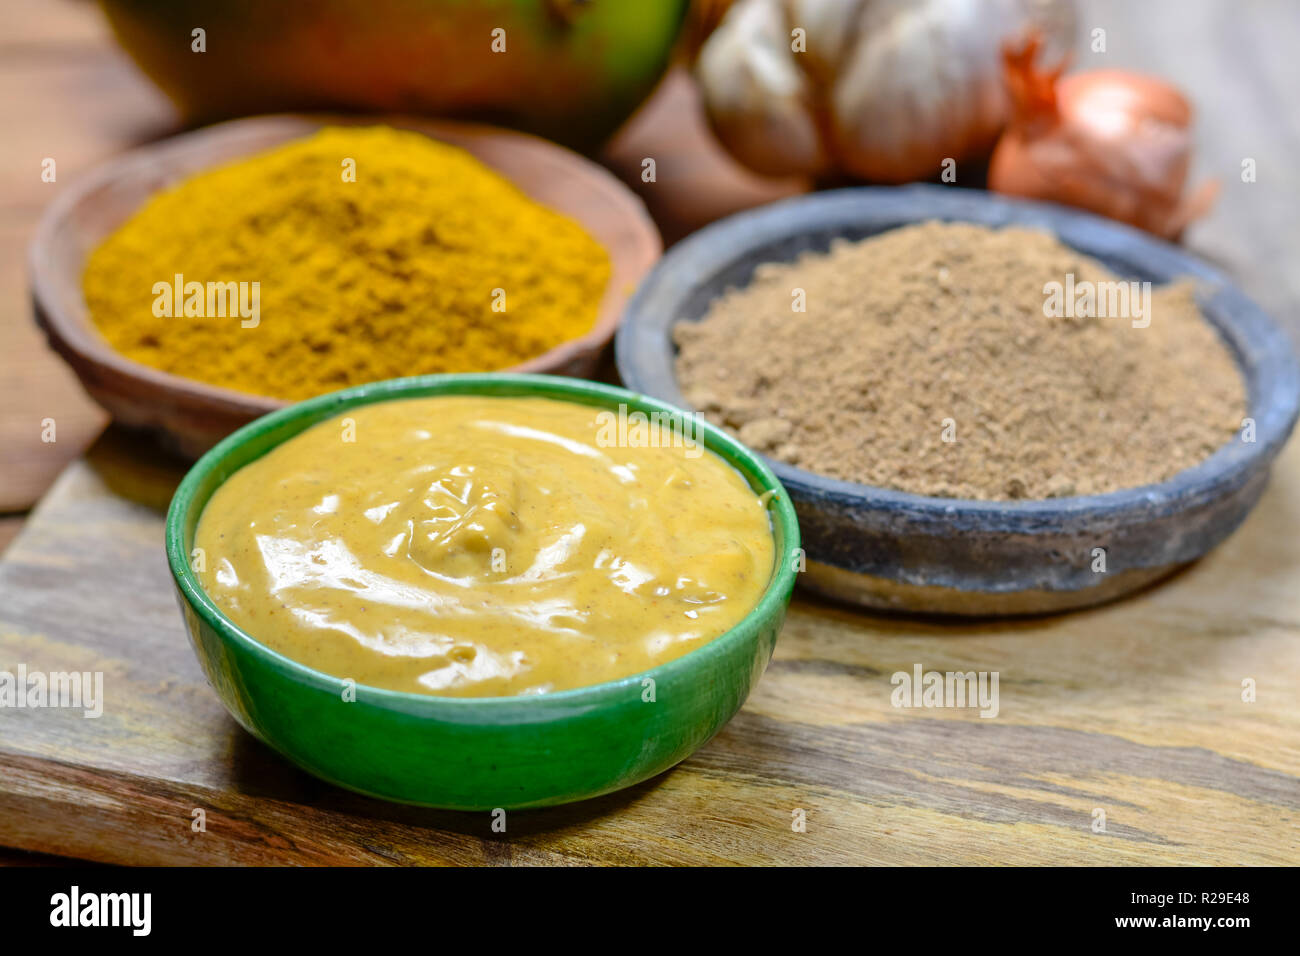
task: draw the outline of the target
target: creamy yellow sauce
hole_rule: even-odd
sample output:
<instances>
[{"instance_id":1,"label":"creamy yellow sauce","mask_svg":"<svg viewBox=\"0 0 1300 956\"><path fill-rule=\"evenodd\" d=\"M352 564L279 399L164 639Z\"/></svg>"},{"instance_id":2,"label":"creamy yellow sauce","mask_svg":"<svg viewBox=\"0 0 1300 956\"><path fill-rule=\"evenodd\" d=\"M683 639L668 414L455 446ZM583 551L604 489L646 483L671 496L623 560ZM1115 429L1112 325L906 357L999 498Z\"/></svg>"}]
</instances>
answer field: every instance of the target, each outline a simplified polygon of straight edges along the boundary
<instances>
[{"instance_id":1,"label":"creamy yellow sauce","mask_svg":"<svg viewBox=\"0 0 1300 956\"><path fill-rule=\"evenodd\" d=\"M737 471L697 442L658 423L625 418L623 427L599 409L549 399L445 396L385 402L354 409L305 431L234 474L210 498L196 530L196 563L203 588L232 620L260 642L303 664L362 685L439 695L486 696L529 694L585 686L637 673L682 655L727 631L759 602L774 563L774 544L766 507Z\"/></svg>"}]
</instances>

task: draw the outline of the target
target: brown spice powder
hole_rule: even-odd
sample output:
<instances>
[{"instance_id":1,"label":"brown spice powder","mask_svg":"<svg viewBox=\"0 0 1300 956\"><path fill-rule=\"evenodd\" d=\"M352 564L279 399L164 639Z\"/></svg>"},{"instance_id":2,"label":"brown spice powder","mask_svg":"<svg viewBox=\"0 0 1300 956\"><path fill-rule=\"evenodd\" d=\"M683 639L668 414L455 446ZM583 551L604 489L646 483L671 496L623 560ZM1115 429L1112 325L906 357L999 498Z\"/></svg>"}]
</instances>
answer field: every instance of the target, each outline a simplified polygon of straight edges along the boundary
<instances>
[{"instance_id":1,"label":"brown spice powder","mask_svg":"<svg viewBox=\"0 0 1300 956\"><path fill-rule=\"evenodd\" d=\"M927 223L898 229L858 243L838 242L828 254L807 254L795 262L761 266L748 286L720 297L702 321L677 324L677 374L686 400L753 448L784 462L832 477L932 496L996 500L1094 494L1159 482L1205 459L1234 436L1245 414L1244 386L1232 357L1196 306L1190 281L1151 288L1149 327L1134 327L1135 315L1076 317L1045 315L1045 284L1116 282L1114 273L1045 233L1019 228L995 230L968 224ZM798 288L806 295L806 313L792 310Z\"/></svg>"}]
</instances>

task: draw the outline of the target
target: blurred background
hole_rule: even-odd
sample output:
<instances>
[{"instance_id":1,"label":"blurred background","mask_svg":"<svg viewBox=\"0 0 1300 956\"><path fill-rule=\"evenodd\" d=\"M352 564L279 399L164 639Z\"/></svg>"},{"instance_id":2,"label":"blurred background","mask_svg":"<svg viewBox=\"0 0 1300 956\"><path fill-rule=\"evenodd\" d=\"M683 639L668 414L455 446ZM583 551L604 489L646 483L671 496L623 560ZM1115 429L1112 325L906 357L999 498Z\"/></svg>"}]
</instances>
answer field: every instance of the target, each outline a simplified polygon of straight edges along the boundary
<instances>
[{"instance_id":1,"label":"blurred background","mask_svg":"<svg viewBox=\"0 0 1300 956\"><path fill-rule=\"evenodd\" d=\"M0 48L0 311L0 551L19 529L27 514L64 465L81 453L106 424L106 415L83 394L74 376L48 348L32 321L26 272L27 245L43 208L78 174L126 149L172 134L187 124L174 106L119 47L100 7L88 0L1 1ZM1078 0L1073 69L1130 69L1160 77L1180 89L1195 107L1194 148L1189 184L1216 178L1221 188L1214 207L1185 232L1183 244L1233 275L1246 291L1296 335L1300 320L1300 232L1295 223L1300 197L1293 159L1300 154L1300 111L1293 100L1300 81L1300 5L1286 0L1142 0ZM649 99L606 141L593 131L581 145L641 195L668 243L725 214L814 187L806 177L769 178L753 173L734 160L713 135L688 61L692 44L726 4L703 0L672 55L671 65ZM57 160L57 181L42 182L40 164L47 156ZM57 421L57 443L41 442L42 420ZM656 158L656 182L642 182L642 159ZM1094 51L1091 41L1097 28L1105 30L1106 50ZM1256 182L1242 181L1242 163L1253 159Z\"/></svg>"}]
</instances>

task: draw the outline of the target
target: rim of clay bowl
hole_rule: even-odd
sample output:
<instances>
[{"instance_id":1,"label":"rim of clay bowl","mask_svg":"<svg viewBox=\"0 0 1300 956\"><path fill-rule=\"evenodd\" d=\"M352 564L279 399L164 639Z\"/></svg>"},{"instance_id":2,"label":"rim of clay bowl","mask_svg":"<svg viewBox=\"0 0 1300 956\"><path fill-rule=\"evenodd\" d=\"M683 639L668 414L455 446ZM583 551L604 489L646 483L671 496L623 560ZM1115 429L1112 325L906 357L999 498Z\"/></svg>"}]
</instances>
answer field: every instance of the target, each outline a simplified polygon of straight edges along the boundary
<instances>
[{"instance_id":1,"label":"rim of clay bowl","mask_svg":"<svg viewBox=\"0 0 1300 956\"><path fill-rule=\"evenodd\" d=\"M1172 245L1124 224L1060 205L1013 199L986 192L926 184L897 187L851 187L791 198L727 217L676 243L650 272L631 301L616 338L616 359L621 379L630 388L690 410L676 380L671 329L678 322L702 318L712 297L684 316L679 310L703 285L762 250L800 236L808 241L800 250L824 250L819 240L839 230L869 230L871 236L902 226L936 220L1043 229L1080 253L1099 259L1122 277L1161 283L1187 276L1206 288L1197 298L1201 311L1231 353L1246 387L1248 415L1256 421L1256 442L1228 441L1208 458L1162 482L1093 495L993 501L935 497L831 478L760 455L794 496L812 495L850 506L884 506L917 529L1025 534L1060 530L1062 524L1084 518L1116 523L1131 517L1149 521L1222 496L1274 458L1289 435L1300 410L1300 371L1289 336L1222 273ZM1093 250L1099 239L1108 243L1107 251ZM752 266L739 283L750 280Z\"/></svg>"},{"instance_id":2,"label":"rim of clay bowl","mask_svg":"<svg viewBox=\"0 0 1300 956\"><path fill-rule=\"evenodd\" d=\"M168 510L165 527L166 554L173 578L188 604L228 643L236 644L301 682L341 694L346 682L272 650L226 617L201 587L189 563L184 528L200 490L213 474L219 475L201 506L205 507L215 489L238 470L294 436L349 409L390 400L451 395L545 397L613 410L623 403L631 410L664 413L677 423L687 413L664 402L614 386L558 376L521 373L457 373L384 380L314 397L262 416L223 439L195 463L178 486ZM622 697L642 680L691 671L722 655L727 644L743 641L764 621L783 613L795 581L793 554L800 545L799 527L789 495L761 457L701 417L698 421L705 446L738 471L759 494L772 490L768 505L774 545L774 566L760 600L740 621L714 639L677 658L635 674L592 685L526 696L457 697L430 695L355 684L356 693L375 702L421 711L454 710L464 717L465 708L491 708L498 722L510 722L553 706L568 708ZM284 433L258 455L221 474L227 464L247 443L282 429Z\"/></svg>"}]
</instances>

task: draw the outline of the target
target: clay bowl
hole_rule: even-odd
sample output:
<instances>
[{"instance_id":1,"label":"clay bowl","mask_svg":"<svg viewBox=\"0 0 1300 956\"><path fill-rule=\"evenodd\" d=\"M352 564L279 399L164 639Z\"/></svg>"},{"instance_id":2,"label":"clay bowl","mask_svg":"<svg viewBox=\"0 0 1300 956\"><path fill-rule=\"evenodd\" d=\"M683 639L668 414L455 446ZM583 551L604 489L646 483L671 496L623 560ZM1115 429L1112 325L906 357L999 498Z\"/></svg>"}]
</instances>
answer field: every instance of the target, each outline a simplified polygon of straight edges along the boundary
<instances>
[{"instance_id":1,"label":"clay bowl","mask_svg":"<svg viewBox=\"0 0 1300 956\"><path fill-rule=\"evenodd\" d=\"M834 238L861 239L902 225L927 220L967 221L994 227L1015 224L1051 231L1066 244L1101 261L1123 278L1160 283L1191 276L1200 287L1199 304L1236 359L1248 388L1249 415L1256 421L1256 442L1228 442L1206 461L1162 483L1105 494L1034 501L994 502L929 497L832 479L769 460L796 506L809 563L799 582L813 591L863 606L901 611L967 615L1042 613L1082 607L1113 599L1157 580L1214 548L1240 524L1265 488L1270 464L1294 427L1300 402L1300 370L1287 335L1220 273L1176 247L1114 222L1054 205L1011 200L988 193L923 185L910 187L845 189L781 202L715 223L676 245L647 278L630 305L615 345L619 371L627 387L681 407L687 407L674 376L673 324L700 319L723 290L744 285L761 262L792 260L807 250L825 251ZM1093 571L1095 548L1106 549L1106 571Z\"/></svg>"},{"instance_id":2,"label":"clay bowl","mask_svg":"<svg viewBox=\"0 0 1300 956\"><path fill-rule=\"evenodd\" d=\"M305 136L323 125L388 125L414 130L462 148L509 179L533 199L579 221L609 252L613 271L591 331L509 371L585 376L591 374L615 331L629 296L663 251L660 237L640 199L602 167L562 147L529 135L474 124L394 117L276 115L233 121L187 133L133 151L107 163L63 192L43 214L30 250L30 271L36 319L56 351L71 365L89 394L121 423L158 431L183 454L194 458L240 426L288 403L189 380L134 362L113 350L94 327L81 293L81 277L87 255L156 191L202 170Z\"/></svg>"}]
</instances>

